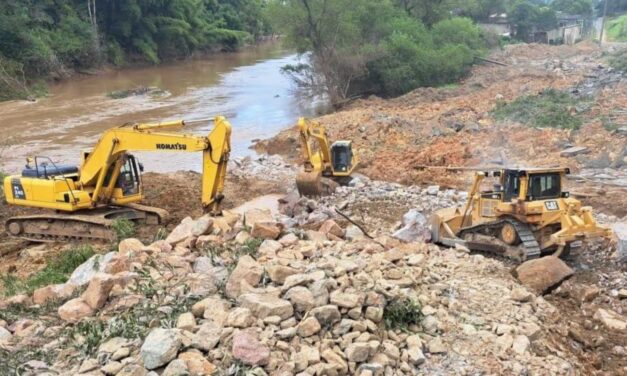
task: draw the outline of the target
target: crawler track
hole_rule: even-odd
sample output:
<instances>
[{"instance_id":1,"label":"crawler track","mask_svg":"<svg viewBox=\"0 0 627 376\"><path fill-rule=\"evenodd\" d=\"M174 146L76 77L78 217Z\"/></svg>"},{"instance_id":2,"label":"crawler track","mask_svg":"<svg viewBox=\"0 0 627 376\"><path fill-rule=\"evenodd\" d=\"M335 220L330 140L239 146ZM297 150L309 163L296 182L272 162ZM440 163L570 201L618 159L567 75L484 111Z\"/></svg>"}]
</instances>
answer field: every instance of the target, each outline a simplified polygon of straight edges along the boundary
<instances>
[{"instance_id":1,"label":"crawler track","mask_svg":"<svg viewBox=\"0 0 627 376\"><path fill-rule=\"evenodd\" d=\"M513 219L505 219L489 223L482 224L465 228L460 232L459 236L464 239L468 236L476 235L488 235L496 238L496 235L505 223L509 223L513 225L522 243L517 247L523 251L520 257L522 261L539 258L541 254L541 249L529 226ZM469 241L470 249L505 255L513 252L508 252L508 248L517 248L495 242L485 243L473 241Z\"/></svg>"}]
</instances>

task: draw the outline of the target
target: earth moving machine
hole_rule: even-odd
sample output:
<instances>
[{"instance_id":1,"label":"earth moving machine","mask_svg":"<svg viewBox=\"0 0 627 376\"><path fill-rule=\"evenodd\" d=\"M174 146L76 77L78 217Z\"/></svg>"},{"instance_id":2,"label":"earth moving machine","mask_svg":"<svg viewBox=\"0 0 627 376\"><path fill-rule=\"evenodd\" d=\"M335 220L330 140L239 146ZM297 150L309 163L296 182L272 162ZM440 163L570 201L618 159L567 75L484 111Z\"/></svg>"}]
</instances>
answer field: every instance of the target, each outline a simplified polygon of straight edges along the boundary
<instances>
[{"instance_id":1,"label":"earth moving machine","mask_svg":"<svg viewBox=\"0 0 627 376\"><path fill-rule=\"evenodd\" d=\"M589 207L582 207L581 203L562 190L566 177L571 172L566 168L536 168L532 169L508 169L476 172L474 181L466 205L439 210L433 213L431 220L432 235L434 242L454 247L457 242L472 250L497 253L522 261L535 258L550 252L558 256L581 244L581 240L600 237L610 237L610 230L598 225L595 221ZM481 183L488 177L495 178L497 182L492 190L481 191Z\"/></svg>"},{"instance_id":2,"label":"earth moving machine","mask_svg":"<svg viewBox=\"0 0 627 376\"><path fill-rule=\"evenodd\" d=\"M55 213L12 217L5 223L6 231L11 235L33 241L65 241L83 239L98 239L111 240L115 238L113 226L116 219L125 219L152 224L161 224L167 219L168 213L162 209L140 205L144 197L141 175L143 167L130 152L135 151L180 152L203 152L202 190L201 197L205 211L216 214L220 213L220 206L230 148L231 125L223 116L212 119L214 126L208 136L197 136L175 133L167 133L163 130L180 129L195 123L205 123L209 120L199 120L192 122L176 121L154 124L129 124L107 130L92 150L83 152L81 167L57 165L46 157L32 157L21 175L8 176L4 180L4 190L8 204L51 210Z\"/></svg>"},{"instance_id":3,"label":"earth moving machine","mask_svg":"<svg viewBox=\"0 0 627 376\"><path fill-rule=\"evenodd\" d=\"M302 157L304 162L303 169L298 175L296 179L298 191L301 196L319 196L331 194L339 185L348 183L351 179L351 175L358 164L358 160L352 149L352 141L340 140L330 144L325 128L321 124L300 118L298 124L300 136Z\"/></svg>"}]
</instances>

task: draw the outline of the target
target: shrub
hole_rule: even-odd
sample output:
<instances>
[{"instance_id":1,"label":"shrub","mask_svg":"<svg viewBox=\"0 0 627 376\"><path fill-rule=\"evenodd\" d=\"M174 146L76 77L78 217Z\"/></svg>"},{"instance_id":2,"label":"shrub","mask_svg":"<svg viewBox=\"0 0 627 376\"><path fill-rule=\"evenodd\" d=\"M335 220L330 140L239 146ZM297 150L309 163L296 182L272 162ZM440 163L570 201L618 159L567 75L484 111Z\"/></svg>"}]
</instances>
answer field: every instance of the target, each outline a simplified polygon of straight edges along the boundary
<instances>
[{"instance_id":1,"label":"shrub","mask_svg":"<svg viewBox=\"0 0 627 376\"><path fill-rule=\"evenodd\" d=\"M116 235L117 242L134 236L136 231L134 222L130 220L123 218L113 220L112 227Z\"/></svg>"},{"instance_id":2,"label":"shrub","mask_svg":"<svg viewBox=\"0 0 627 376\"><path fill-rule=\"evenodd\" d=\"M570 94L553 89L548 89L535 96L522 96L509 103L503 102L499 102L493 110L491 115L498 120L509 120L536 127L547 127L567 129L577 129L583 124L583 120L576 108L577 105L582 103L588 99L573 98Z\"/></svg>"},{"instance_id":3,"label":"shrub","mask_svg":"<svg viewBox=\"0 0 627 376\"><path fill-rule=\"evenodd\" d=\"M423 318L423 315L421 311L421 307L419 303L411 299L401 299L399 300L395 300L389 303L385 308L383 317L385 325L389 329L406 329L411 325L416 325L420 324Z\"/></svg>"}]
</instances>

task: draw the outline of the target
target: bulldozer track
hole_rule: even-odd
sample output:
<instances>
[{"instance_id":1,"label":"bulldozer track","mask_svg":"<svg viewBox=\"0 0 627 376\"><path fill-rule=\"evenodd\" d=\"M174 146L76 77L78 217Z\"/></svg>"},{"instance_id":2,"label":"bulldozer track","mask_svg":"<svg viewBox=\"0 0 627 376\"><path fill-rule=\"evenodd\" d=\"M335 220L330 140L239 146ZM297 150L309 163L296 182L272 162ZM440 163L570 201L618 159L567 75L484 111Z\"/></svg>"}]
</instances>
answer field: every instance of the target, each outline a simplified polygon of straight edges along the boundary
<instances>
[{"instance_id":1,"label":"bulldozer track","mask_svg":"<svg viewBox=\"0 0 627 376\"><path fill-rule=\"evenodd\" d=\"M505 223L509 223L513 225L521 242L524 254L522 261L524 261L539 258L541 254L541 249L529 226L514 219L509 218L489 223L477 225L465 228L460 233L460 237L464 238L464 235L473 234L480 234L489 233L494 235L496 231L500 229ZM485 252L494 253L483 249L481 250Z\"/></svg>"}]
</instances>

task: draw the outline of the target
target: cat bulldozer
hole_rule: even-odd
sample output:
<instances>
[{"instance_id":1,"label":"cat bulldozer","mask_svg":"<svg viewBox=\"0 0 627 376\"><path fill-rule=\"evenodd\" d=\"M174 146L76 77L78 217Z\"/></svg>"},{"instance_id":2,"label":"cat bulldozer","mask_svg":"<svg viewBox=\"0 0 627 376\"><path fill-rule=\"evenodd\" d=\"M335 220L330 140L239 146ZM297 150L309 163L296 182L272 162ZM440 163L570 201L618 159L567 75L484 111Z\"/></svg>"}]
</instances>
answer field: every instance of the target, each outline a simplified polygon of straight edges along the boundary
<instances>
[{"instance_id":1,"label":"cat bulldozer","mask_svg":"<svg viewBox=\"0 0 627 376\"><path fill-rule=\"evenodd\" d=\"M20 175L7 176L3 181L7 204L50 210L50 213L12 217L4 224L9 235L36 242L81 240L88 239L112 240L116 237L113 227L116 220L123 219L157 225L165 222L169 213L163 209L142 205L144 188L141 177L143 166L131 152L151 151L171 153L176 152L203 152L202 190L201 199L205 211L219 215L230 148L231 125L224 117L220 116L212 119L189 122L177 121L152 124L128 124L107 130L92 150L83 151L81 167L55 164L49 157L30 157L27 165ZM167 129L179 129L194 124L205 123L213 120L214 126L208 136L196 136L178 133L166 133Z\"/></svg>"},{"instance_id":2,"label":"cat bulldozer","mask_svg":"<svg viewBox=\"0 0 627 376\"><path fill-rule=\"evenodd\" d=\"M611 236L611 230L597 224L589 207L582 207L581 202L571 197L563 189L566 177L570 172L568 168L530 168L477 171L465 205L438 210L432 214L431 221L432 238L434 242L449 246L462 245L472 250L496 253L520 261L532 259L551 253L557 256L564 255L572 248L583 245L581 240ZM489 190L481 190L481 186L486 178L494 178L496 184Z\"/></svg>"},{"instance_id":3,"label":"cat bulldozer","mask_svg":"<svg viewBox=\"0 0 627 376\"><path fill-rule=\"evenodd\" d=\"M353 150L351 141L341 140L330 143L324 125L301 118L298 123L303 161L303 170L297 175L296 182L298 191L301 196L317 197L331 194L340 185L344 185L350 182L352 174L358 163L358 159Z\"/></svg>"}]
</instances>

